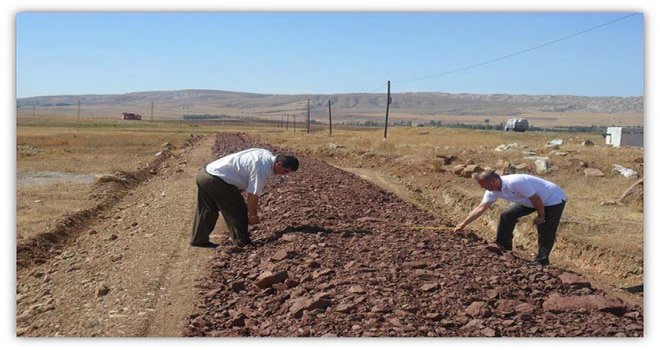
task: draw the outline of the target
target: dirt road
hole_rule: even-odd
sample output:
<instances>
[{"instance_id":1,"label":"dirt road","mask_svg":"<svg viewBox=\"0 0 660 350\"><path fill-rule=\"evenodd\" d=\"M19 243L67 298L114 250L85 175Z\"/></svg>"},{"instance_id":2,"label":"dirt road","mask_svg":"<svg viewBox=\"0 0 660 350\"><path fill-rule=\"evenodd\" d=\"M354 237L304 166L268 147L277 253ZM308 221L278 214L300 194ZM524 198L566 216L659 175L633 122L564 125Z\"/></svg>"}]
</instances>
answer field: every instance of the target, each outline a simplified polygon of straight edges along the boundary
<instances>
[{"instance_id":1,"label":"dirt road","mask_svg":"<svg viewBox=\"0 0 660 350\"><path fill-rule=\"evenodd\" d=\"M443 221L364 180L311 158L301 157L301 170L292 176L272 178L261 201L263 221L250 231L257 244L246 249L231 248L225 236L213 238L224 245L214 251L187 246L195 196L193 180L200 166L218 156L260 144L241 135L222 134L176 150L145 178L115 198L112 204L94 211L59 234L66 238L51 245L50 251L20 266L17 272L17 335L30 336L525 336L643 336L643 310L608 296L577 275L556 268L527 266L525 261L509 253L502 253L474 235L450 235L445 231L419 228L444 225ZM29 255L19 246L19 263Z\"/></svg>"},{"instance_id":2,"label":"dirt road","mask_svg":"<svg viewBox=\"0 0 660 350\"><path fill-rule=\"evenodd\" d=\"M186 318L192 311L196 297L195 278L204 272L204 265L212 254L212 250L190 248L188 243L196 194L193 181L199 168L212 159L213 138L196 141L194 146L172 150L172 156L164 160L155 172L120 198L112 198L108 207L95 211L83 228L67 227L59 235L67 236L62 244L55 244L48 255L37 259L43 263L19 267L17 274L17 335L29 336L180 336Z\"/></svg>"}]
</instances>

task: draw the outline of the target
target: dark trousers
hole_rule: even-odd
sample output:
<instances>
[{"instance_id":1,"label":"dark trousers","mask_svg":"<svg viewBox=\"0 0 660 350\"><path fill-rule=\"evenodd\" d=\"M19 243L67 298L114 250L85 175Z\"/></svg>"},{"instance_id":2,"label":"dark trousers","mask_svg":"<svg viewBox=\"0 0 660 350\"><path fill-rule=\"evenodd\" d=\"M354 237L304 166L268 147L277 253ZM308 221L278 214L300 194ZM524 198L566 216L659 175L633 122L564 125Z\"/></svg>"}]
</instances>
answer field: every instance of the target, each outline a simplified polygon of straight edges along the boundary
<instances>
[{"instance_id":1,"label":"dark trousers","mask_svg":"<svg viewBox=\"0 0 660 350\"><path fill-rule=\"evenodd\" d=\"M196 181L198 191L196 211L193 226L191 243L196 244L203 244L209 242L209 236L215 227L220 212L222 214L230 233L232 241L235 245L241 246L250 242L248 231L248 213L247 206L239 190L234 186L227 183L220 178L208 174L203 167L198 174Z\"/></svg>"},{"instance_id":2,"label":"dark trousers","mask_svg":"<svg viewBox=\"0 0 660 350\"><path fill-rule=\"evenodd\" d=\"M549 261L549 256L554 244L561 216L566 202L562 200L562 203L551 206L545 206L545 221L542 225L537 225L538 237L538 252L536 258L537 261ZM501 213L497 231L496 243L508 250L512 249L513 232L519 218L530 214L536 212L536 209L527 207L520 204L515 204L510 207Z\"/></svg>"}]
</instances>

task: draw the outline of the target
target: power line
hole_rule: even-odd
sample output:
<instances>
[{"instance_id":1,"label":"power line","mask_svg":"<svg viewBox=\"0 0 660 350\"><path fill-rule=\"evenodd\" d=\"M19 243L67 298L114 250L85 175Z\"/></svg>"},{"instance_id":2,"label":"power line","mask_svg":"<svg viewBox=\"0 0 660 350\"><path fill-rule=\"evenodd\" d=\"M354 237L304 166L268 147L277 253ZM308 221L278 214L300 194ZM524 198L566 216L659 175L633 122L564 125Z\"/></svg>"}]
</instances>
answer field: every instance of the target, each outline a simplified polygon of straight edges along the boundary
<instances>
[{"instance_id":1,"label":"power line","mask_svg":"<svg viewBox=\"0 0 660 350\"><path fill-rule=\"evenodd\" d=\"M395 81L393 83L402 83L415 81L433 78L450 74L470 69L491 63L505 59L544 47L558 42L564 40L583 34L628 18L639 14L638 12L625 16L575 33L550 41L519 51L482 62L475 64L439 73L417 78Z\"/></svg>"}]
</instances>

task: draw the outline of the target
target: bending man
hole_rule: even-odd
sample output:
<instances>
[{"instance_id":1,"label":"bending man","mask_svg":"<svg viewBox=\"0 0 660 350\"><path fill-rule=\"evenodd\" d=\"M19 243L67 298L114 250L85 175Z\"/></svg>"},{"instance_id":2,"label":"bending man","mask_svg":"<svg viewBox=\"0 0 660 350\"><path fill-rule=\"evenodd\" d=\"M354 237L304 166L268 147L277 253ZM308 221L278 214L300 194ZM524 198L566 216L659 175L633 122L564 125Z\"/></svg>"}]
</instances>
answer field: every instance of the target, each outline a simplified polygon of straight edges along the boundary
<instances>
[{"instance_id":1,"label":"bending man","mask_svg":"<svg viewBox=\"0 0 660 350\"><path fill-rule=\"evenodd\" d=\"M567 198L563 190L554 183L534 176L523 174L516 174L500 176L493 171L483 171L475 177L480 186L486 190L481 203L473 209L470 213L460 224L455 227L454 231L463 230L467 225L481 216L499 198L516 203L501 213L497 231L496 243L508 250L512 249L513 230L519 218L537 211L537 216L534 220L538 233L538 251L535 261L541 265L549 265L549 256L554 244L559 223Z\"/></svg>"},{"instance_id":2,"label":"bending man","mask_svg":"<svg viewBox=\"0 0 660 350\"><path fill-rule=\"evenodd\" d=\"M248 233L248 224L257 224L259 220L258 211L259 205L258 200L268 179L273 175L284 175L297 170L300 164L296 157L281 155L274 156L269 150L252 148L223 157L207 165L201 169L196 179L198 191L196 211L193 226L191 245L198 247L215 247L219 245L209 241L209 236L216 224L220 212L223 216L230 232L233 244L237 246L244 246L251 243ZM244 189L247 193L247 205L241 193Z\"/></svg>"}]
</instances>

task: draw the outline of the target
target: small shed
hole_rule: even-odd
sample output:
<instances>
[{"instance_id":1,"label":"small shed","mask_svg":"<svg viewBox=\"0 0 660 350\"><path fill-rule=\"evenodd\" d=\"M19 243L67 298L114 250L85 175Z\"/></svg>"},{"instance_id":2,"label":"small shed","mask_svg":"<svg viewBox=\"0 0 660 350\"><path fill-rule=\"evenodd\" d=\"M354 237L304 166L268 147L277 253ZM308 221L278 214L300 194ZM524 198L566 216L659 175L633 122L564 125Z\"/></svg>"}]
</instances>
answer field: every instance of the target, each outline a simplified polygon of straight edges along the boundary
<instances>
[{"instance_id":1,"label":"small shed","mask_svg":"<svg viewBox=\"0 0 660 350\"><path fill-rule=\"evenodd\" d=\"M605 135L605 139L606 144L611 145L615 147L628 146L643 147L643 127L608 127Z\"/></svg>"}]
</instances>

